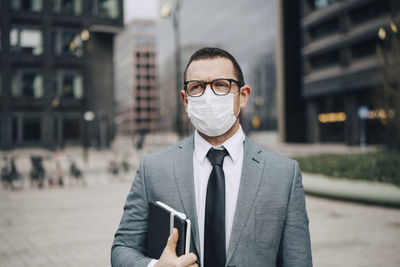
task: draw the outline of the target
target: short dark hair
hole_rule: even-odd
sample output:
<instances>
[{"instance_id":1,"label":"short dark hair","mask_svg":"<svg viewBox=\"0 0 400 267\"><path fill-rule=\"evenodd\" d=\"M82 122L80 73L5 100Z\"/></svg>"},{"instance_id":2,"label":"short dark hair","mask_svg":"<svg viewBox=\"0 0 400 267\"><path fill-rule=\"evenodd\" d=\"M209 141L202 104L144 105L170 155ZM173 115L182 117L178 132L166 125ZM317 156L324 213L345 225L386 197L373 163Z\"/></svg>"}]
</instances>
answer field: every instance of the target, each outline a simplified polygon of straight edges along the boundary
<instances>
[{"instance_id":1,"label":"short dark hair","mask_svg":"<svg viewBox=\"0 0 400 267\"><path fill-rule=\"evenodd\" d=\"M193 54L189 60L188 64L186 66L184 73L184 81L185 83L186 79L187 70L190 64L194 61L204 59L213 59L219 57L225 58L230 60L232 63L234 67L234 71L236 76L239 82L239 86L241 87L245 84L243 74L240 66L234 57L228 52L222 49L213 47L205 47L198 50Z\"/></svg>"}]
</instances>

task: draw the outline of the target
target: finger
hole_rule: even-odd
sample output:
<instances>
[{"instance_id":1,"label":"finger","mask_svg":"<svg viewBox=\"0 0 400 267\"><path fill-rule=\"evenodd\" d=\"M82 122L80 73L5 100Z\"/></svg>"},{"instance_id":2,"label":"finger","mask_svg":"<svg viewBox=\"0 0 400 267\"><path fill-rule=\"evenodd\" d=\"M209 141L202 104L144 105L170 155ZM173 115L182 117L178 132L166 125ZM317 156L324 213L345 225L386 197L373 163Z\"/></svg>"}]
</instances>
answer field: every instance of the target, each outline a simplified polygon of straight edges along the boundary
<instances>
[{"instance_id":1,"label":"finger","mask_svg":"<svg viewBox=\"0 0 400 267\"><path fill-rule=\"evenodd\" d=\"M196 264L197 258L195 254L193 253L188 253L190 254L183 255L177 258L178 267L179 266L190 266L194 264Z\"/></svg>"},{"instance_id":2,"label":"finger","mask_svg":"<svg viewBox=\"0 0 400 267\"><path fill-rule=\"evenodd\" d=\"M178 241L179 235L179 234L176 228L174 228L171 234L168 239L167 243L166 248L167 249L172 252L176 253L176 246Z\"/></svg>"},{"instance_id":3,"label":"finger","mask_svg":"<svg viewBox=\"0 0 400 267\"><path fill-rule=\"evenodd\" d=\"M198 267L198 264L196 263L189 266L190 267Z\"/></svg>"}]
</instances>

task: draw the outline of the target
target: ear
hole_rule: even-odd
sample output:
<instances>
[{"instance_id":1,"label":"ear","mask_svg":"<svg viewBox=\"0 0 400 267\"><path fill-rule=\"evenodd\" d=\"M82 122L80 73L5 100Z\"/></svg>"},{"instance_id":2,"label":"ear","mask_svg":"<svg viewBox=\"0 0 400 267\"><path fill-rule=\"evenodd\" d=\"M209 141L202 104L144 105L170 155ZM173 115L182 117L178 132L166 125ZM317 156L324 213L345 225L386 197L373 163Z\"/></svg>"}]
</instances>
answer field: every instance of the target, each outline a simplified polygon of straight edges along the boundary
<instances>
[{"instance_id":1,"label":"ear","mask_svg":"<svg viewBox=\"0 0 400 267\"><path fill-rule=\"evenodd\" d=\"M248 85L244 85L240 90L240 97L239 99L240 103L240 107L241 109L245 108L249 98L251 94L251 87Z\"/></svg>"},{"instance_id":2,"label":"ear","mask_svg":"<svg viewBox=\"0 0 400 267\"><path fill-rule=\"evenodd\" d=\"M188 103L187 96L184 90L181 90L180 93L181 99L184 104L185 108L186 113L187 111Z\"/></svg>"}]
</instances>

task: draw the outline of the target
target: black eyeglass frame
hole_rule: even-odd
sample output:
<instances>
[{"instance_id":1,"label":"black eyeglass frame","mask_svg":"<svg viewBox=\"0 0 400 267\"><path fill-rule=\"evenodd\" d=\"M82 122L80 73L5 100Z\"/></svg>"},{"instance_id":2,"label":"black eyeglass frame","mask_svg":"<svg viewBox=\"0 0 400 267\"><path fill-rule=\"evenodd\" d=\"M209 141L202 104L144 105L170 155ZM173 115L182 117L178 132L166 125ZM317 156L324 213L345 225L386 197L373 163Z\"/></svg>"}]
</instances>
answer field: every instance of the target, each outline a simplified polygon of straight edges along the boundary
<instances>
[{"instance_id":1,"label":"black eyeglass frame","mask_svg":"<svg viewBox=\"0 0 400 267\"><path fill-rule=\"evenodd\" d=\"M239 87L240 88L243 86L241 82L237 80L228 78L218 78L207 82L206 81L198 80L194 80L184 81L184 89L189 96L194 97L199 97L203 95L207 86L207 84L210 84L210 87L214 94L218 96L223 96L229 94L231 90L232 86L232 82L235 82ZM227 93L216 93L213 88L213 86L212 84L216 81L218 81L221 80L229 81L229 89ZM187 85L191 82L201 82L203 85L203 90L201 94L195 95L190 95L187 89Z\"/></svg>"}]
</instances>

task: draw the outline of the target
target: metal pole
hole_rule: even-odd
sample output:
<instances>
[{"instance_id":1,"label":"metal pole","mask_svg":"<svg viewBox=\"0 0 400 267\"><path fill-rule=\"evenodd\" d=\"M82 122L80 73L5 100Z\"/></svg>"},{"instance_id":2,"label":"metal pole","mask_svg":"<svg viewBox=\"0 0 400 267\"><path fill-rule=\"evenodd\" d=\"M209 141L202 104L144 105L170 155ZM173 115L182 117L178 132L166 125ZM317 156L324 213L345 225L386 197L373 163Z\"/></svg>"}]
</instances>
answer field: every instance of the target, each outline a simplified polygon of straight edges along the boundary
<instances>
[{"instance_id":1,"label":"metal pole","mask_svg":"<svg viewBox=\"0 0 400 267\"><path fill-rule=\"evenodd\" d=\"M360 149L362 153L365 153L366 151L366 119L362 118L360 120L360 129L361 127L360 136Z\"/></svg>"},{"instance_id":2,"label":"metal pole","mask_svg":"<svg viewBox=\"0 0 400 267\"><path fill-rule=\"evenodd\" d=\"M178 0L173 11L173 25L174 33L175 51L176 83L176 88L178 93L177 96L178 97L177 102L177 107L176 122L175 120L177 132L181 138L183 136L182 113L182 103L180 103L180 92L182 88L181 67L180 41L179 20L180 1Z\"/></svg>"}]
</instances>

